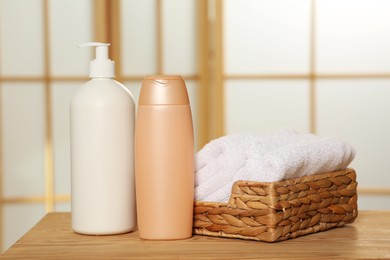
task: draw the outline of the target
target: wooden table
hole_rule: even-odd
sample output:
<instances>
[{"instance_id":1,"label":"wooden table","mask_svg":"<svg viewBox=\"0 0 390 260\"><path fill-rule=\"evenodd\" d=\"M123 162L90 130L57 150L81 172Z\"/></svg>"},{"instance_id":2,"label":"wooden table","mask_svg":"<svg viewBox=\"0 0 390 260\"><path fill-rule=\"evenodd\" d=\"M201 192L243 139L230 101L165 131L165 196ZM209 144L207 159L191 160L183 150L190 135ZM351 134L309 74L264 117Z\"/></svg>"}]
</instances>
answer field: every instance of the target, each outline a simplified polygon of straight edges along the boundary
<instances>
[{"instance_id":1,"label":"wooden table","mask_svg":"<svg viewBox=\"0 0 390 260\"><path fill-rule=\"evenodd\" d=\"M46 216L7 251L2 255L1 259L267 259L271 258L300 259L365 259L390 258L390 211L368 211L360 213L355 223L351 225L276 243L271 243L201 236L194 236L190 239L173 241L148 241L139 239L137 232L113 236L86 236L73 233L70 227L70 213L51 213Z\"/></svg>"}]
</instances>

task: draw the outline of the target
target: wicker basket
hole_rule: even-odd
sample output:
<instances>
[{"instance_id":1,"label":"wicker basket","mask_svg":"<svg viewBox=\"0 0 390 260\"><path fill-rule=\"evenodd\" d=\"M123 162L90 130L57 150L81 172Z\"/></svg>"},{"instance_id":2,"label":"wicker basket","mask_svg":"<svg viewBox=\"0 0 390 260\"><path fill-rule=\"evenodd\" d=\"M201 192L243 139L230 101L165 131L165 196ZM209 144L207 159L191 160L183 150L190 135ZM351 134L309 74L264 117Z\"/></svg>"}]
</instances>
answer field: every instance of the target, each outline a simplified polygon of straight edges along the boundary
<instances>
[{"instance_id":1,"label":"wicker basket","mask_svg":"<svg viewBox=\"0 0 390 260\"><path fill-rule=\"evenodd\" d=\"M272 242L284 240L333 228L343 226L347 223L352 223L357 216L357 189L356 174L352 168L340 171L325 173L277 182L266 183L243 181L238 181L233 185L230 199L228 203L221 203L196 201L194 211L194 234Z\"/></svg>"}]
</instances>

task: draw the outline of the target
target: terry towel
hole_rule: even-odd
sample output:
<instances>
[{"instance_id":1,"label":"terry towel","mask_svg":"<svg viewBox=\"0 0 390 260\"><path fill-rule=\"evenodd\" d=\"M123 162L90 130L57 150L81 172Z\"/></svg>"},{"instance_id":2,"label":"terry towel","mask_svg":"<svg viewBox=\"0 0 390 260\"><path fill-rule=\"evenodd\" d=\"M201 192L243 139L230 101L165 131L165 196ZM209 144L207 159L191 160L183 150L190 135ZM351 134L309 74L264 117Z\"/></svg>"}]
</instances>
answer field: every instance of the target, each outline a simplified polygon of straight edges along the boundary
<instances>
[{"instance_id":1,"label":"terry towel","mask_svg":"<svg viewBox=\"0 0 390 260\"><path fill-rule=\"evenodd\" d=\"M321 138L312 134L299 134L292 130L284 130L266 134L239 134L226 136L212 141L196 154L195 199L203 201L225 202L229 199L233 183L238 180L244 180L264 182L272 182L325 172L329 172L344 169L351 163L355 155L355 149L345 142L332 138Z\"/></svg>"}]
</instances>

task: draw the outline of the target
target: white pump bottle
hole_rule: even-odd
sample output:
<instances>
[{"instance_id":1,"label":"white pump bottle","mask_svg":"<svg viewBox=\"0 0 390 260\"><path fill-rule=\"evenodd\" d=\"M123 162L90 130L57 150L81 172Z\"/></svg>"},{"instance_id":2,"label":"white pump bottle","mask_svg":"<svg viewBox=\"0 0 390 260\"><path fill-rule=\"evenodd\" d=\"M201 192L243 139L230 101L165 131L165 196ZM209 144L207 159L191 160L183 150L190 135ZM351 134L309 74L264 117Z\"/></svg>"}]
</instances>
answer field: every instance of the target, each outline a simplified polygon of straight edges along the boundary
<instances>
[{"instance_id":1,"label":"white pump bottle","mask_svg":"<svg viewBox=\"0 0 390 260\"><path fill-rule=\"evenodd\" d=\"M79 88L73 96L70 107L71 139L71 195L72 217L72 228L76 233L95 235L103 235L124 233L134 230L136 225L135 204L134 163L134 141L135 107L133 98L128 89L115 80L114 62L108 58L108 44L92 42L80 45L80 47L96 47L96 59L90 62L90 75L92 79Z\"/></svg>"}]
</instances>

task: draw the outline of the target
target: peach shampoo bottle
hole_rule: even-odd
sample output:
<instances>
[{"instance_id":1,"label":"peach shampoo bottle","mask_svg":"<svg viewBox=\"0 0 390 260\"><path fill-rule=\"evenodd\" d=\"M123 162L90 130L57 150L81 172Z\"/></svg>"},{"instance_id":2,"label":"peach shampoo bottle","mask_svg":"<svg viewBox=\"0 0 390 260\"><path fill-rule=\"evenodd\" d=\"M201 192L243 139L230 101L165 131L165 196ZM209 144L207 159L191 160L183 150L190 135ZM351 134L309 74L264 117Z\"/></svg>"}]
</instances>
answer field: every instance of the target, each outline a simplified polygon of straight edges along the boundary
<instances>
[{"instance_id":1,"label":"peach shampoo bottle","mask_svg":"<svg viewBox=\"0 0 390 260\"><path fill-rule=\"evenodd\" d=\"M140 94L137 116L135 136L135 153L137 209L139 236L144 239L159 240L165 240L184 239L192 236L194 189L194 148L192 118L186 86L181 76L150 76L144 78Z\"/></svg>"},{"instance_id":2,"label":"peach shampoo bottle","mask_svg":"<svg viewBox=\"0 0 390 260\"><path fill-rule=\"evenodd\" d=\"M103 235L125 233L135 229L136 223L134 167L134 137L135 105L131 93L121 84L113 79L115 75L114 70L114 62L108 59L108 44L98 43L87 43L79 47L96 46L96 59L90 62L90 75L92 79L79 88L73 96L70 107L71 131L71 211L72 229L77 233L93 235Z\"/></svg>"}]
</instances>

